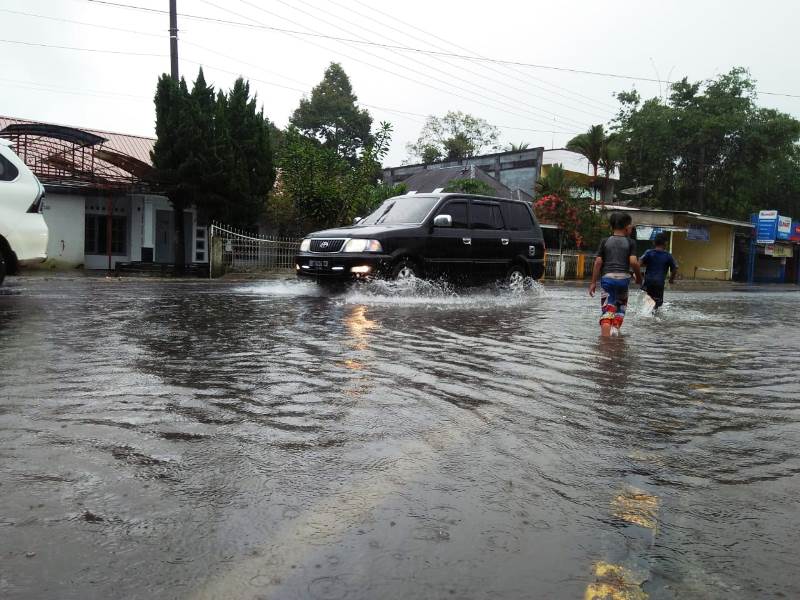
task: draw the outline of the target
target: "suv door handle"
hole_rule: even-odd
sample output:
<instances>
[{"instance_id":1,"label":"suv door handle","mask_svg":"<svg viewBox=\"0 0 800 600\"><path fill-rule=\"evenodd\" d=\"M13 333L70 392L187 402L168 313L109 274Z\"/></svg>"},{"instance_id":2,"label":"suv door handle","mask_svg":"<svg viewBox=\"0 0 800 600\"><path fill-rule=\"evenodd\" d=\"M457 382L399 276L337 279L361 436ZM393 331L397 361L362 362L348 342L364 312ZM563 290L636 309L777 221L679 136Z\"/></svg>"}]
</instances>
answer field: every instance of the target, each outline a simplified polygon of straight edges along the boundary
<instances>
[{"instance_id":1,"label":"suv door handle","mask_svg":"<svg viewBox=\"0 0 800 600\"><path fill-rule=\"evenodd\" d=\"M471 238L465 238L467 237L461 239L465 245L471 245Z\"/></svg>"},{"instance_id":2,"label":"suv door handle","mask_svg":"<svg viewBox=\"0 0 800 600\"><path fill-rule=\"evenodd\" d=\"M501 244L504 245L504 246L509 244L509 239L507 238L501 238Z\"/></svg>"}]
</instances>

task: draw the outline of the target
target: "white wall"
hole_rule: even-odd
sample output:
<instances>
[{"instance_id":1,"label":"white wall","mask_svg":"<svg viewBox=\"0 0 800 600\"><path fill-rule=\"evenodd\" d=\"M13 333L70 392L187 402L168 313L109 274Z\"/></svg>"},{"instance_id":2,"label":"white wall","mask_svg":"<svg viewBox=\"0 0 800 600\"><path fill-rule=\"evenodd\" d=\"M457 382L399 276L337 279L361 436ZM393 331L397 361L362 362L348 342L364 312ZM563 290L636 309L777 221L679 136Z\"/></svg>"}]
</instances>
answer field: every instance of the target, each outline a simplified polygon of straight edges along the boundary
<instances>
[{"instance_id":1,"label":"white wall","mask_svg":"<svg viewBox=\"0 0 800 600\"><path fill-rule=\"evenodd\" d=\"M593 175L593 169L588 160L580 154L564 149L544 150L542 165L549 166L560 163L565 170L586 175ZM619 173L618 169L614 169L609 178L615 180L619 180ZM598 175L602 176L606 175L604 169L598 168Z\"/></svg>"},{"instance_id":2,"label":"white wall","mask_svg":"<svg viewBox=\"0 0 800 600\"><path fill-rule=\"evenodd\" d=\"M41 268L66 269L80 267L103 270L108 269L108 258L106 254L85 255L85 230L87 213L106 215L108 202L104 197L51 193L47 193L42 213L49 230L47 260ZM113 209L115 215L126 215L128 219L127 254L112 257L111 266L112 270L118 262L137 262L141 260L141 246L154 243L155 223L154 215L156 210L172 210L169 201L164 196L136 194L114 198ZM191 257L194 262L197 242L197 216L194 210L186 210L191 215L193 227L185 232L192 249Z\"/></svg>"},{"instance_id":3,"label":"white wall","mask_svg":"<svg viewBox=\"0 0 800 600\"><path fill-rule=\"evenodd\" d=\"M49 231L49 236L46 262L42 264L42 268L74 268L84 264L85 208L85 196L48 193L45 197L45 203L43 209L43 215Z\"/></svg>"}]
</instances>

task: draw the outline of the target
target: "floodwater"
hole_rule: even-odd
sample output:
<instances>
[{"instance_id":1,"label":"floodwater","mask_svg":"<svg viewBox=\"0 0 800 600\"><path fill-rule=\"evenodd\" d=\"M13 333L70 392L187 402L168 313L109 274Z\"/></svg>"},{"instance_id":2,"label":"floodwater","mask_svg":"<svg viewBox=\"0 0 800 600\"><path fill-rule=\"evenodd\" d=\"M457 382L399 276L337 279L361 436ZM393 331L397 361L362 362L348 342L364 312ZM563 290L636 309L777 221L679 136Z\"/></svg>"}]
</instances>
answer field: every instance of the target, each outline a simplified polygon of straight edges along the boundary
<instances>
[{"instance_id":1,"label":"floodwater","mask_svg":"<svg viewBox=\"0 0 800 600\"><path fill-rule=\"evenodd\" d=\"M0 292L0 597L7 599L353 599L796 598L800 593L800 399L798 311L800 291L669 292L662 315L644 316L637 292L620 338L599 339L596 303L579 288L546 286L518 294L496 289L456 291L429 284L411 290L382 283L336 294L294 280L235 283L33 278L10 280Z\"/></svg>"}]
</instances>

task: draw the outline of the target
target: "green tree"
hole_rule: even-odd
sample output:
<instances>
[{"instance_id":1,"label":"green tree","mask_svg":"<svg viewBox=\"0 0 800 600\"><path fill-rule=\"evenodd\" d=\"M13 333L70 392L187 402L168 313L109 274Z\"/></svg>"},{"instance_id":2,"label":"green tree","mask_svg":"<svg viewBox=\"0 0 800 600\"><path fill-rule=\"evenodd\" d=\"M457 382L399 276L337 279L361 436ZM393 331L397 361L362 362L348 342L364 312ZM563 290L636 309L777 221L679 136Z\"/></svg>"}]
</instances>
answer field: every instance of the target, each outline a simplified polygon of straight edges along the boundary
<instances>
[{"instance_id":1,"label":"green tree","mask_svg":"<svg viewBox=\"0 0 800 600\"><path fill-rule=\"evenodd\" d=\"M204 220L219 220L242 227L253 227L264 210L267 195L274 182L275 175L270 142L270 124L257 108L256 97L250 97L249 85L241 79L237 80L229 94L215 93L200 70L190 93L184 80L177 82L165 74L159 79L155 97L157 138L151 155L158 184L168 197L173 207L175 228L175 265L178 272L185 268L185 249L184 212L193 206Z\"/></svg>"},{"instance_id":2,"label":"green tree","mask_svg":"<svg viewBox=\"0 0 800 600\"><path fill-rule=\"evenodd\" d=\"M567 142L566 148L571 151L575 152L584 156L593 168L593 176L596 178L598 174L598 167L600 163L604 145L608 142L603 125L599 125L594 125L586 132L578 135Z\"/></svg>"},{"instance_id":3,"label":"green tree","mask_svg":"<svg viewBox=\"0 0 800 600\"><path fill-rule=\"evenodd\" d=\"M562 198L569 198L572 194L572 189L577 186L576 180L567 173L560 164L555 164L550 166L546 174L538 179L536 183L536 191L538 197L545 196L556 196Z\"/></svg>"},{"instance_id":4,"label":"green tree","mask_svg":"<svg viewBox=\"0 0 800 600\"><path fill-rule=\"evenodd\" d=\"M151 155L157 183L167 196L173 208L175 233L175 269L179 274L185 269L185 241L184 218L185 210L193 205L197 197L200 178L203 174L203 163L202 148L203 136L200 113L197 104L190 95L184 78L177 82L165 73L159 78L155 96L156 120L156 139Z\"/></svg>"},{"instance_id":5,"label":"green tree","mask_svg":"<svg viewBox=\"0 0 800 600\"><path fill-rule=\"evenodd\" d=\"M559 244L561 248L573 247L577 249L592 248L598 244L602 236L607 235L608 231L601 213L591 206L587 200L579 198L572 198L568 196L559 196L555 194L548 194L540 197L534 202L533 207L535 213L541 222L558 226L560 239Z\"/></svg>"},{"instance_id":6,"label":"green tree","mask_svg":"<svg viewBox=\"0 0 800 600\"><path fill-rule=\"evenodd\" d=\"M509 144L505 147L505 151L520 152L526 150L530 147L530 144L526 142L522 142L518 144L514 143Z\"/></svg>"},{"instance_id":7,"label":"green tree","mask_svg":"<svg viewBox=\"0 0 800 600\"><path fill-rule=\"evenodd\" d=\"M363 217L370 213L387 198L405 192L405 185L390 186L380 183L382 162L389 150L392 136L393 128L389 122L381 122L370 143L362 149L357 163L349 172L344 190L346 195L343 200L339 220L346 223L357 217Z\"/></svg>"},{"instance_id":8,"label":"green tree","mask_svg":"<svg viewBox=\"0 0 800 600\"><path fill-rule=\"evenodd\" d=\"M614 124L622 161L621 185L625 186L653 184L656 207L691 210L742 219L759 208L778 208L791 216L800 213L800 188L798 148L800 137L800 121L779 111L758 107L755 84L745 69L736 68L714 80L690 83L686 78L671 86L668 100L653 99L642 102L637 92L626 92L618 95L621 107Z\"/></svg>"},{"instance_id":9,"label":"green tree","mask_svg":"<svg viewBox=\"0 0 800 600\"><path fill-rule=\"evenodd\" d=\"M593 194L596 199L596 191L599 185L609 186L610 172L606 170L605 181L601 184L598 178L598 169L605 164L611 166L619 162L619 152L611 138L607 136L603 124L594 125L586 132L574 137L567 143L566 148L585 157L592 167L592 182Z\"/></svg>"},{"instance_id":10,"label":"green tree","mask_svg":"<svg viewBox=\"0 0 800 600\"><path fill-rule=\"evenodd\" d=\"M226 223L247 227L255 225L265 209L268 194L275 182L275 169L272 156L270 123L258 108L256 95L251 97L249 84L239 77L227 95L218 95L217 105L218 125L225 157L225 167L224 190L225 202L215 216Z\"/></svg>"},{"instance_id":11,"label":"green tree","mask_svg":"<svg viewBox=\"0 0 800 600\"><path fill-rule=\"evenodd\" d=\"M325 148L333 151L354 165L357 160L360 150L372 142L371 135L372 118L367 110L359 108L349 78L339 63L331 63L327 69L321 82L312 90L310 98L303 98L289 121L302 133L320 140Z\"/></svg>"},{"instance_id":12,"label":"green tree","mask_svg":"<svg viewBox=\"0 0 800 600\"><path fill-rule=\"evenodd\" d=\"M499 132L498 128L481 119L459 111L450 111L443 117L429 116L416 143L407 145L407 149L411 157L418 159L427 164L436 160L459 160L478 155L488 149L496 150L498 148Z\"/></svg>"},{"instance_id":13,"label":"green tree","mask_svg":"<svg viewBox=\"0 0 800 600\"><path fill-rule=\"evenodd\" d=\"M349 223L357 216L366 216L386 198L404 193L405 185L389 186L379 182L381 161L385 156L391 140L392 128L389 123L381 123L380 127L372 136L372 142L360 150L354 165L317 140L303 135L297 128L290 126L285 133L284 144L280 160L280 178L274 194L270 198L269 214L273 224L283 232L300 233Z\"/></svg>"}]
</instances>

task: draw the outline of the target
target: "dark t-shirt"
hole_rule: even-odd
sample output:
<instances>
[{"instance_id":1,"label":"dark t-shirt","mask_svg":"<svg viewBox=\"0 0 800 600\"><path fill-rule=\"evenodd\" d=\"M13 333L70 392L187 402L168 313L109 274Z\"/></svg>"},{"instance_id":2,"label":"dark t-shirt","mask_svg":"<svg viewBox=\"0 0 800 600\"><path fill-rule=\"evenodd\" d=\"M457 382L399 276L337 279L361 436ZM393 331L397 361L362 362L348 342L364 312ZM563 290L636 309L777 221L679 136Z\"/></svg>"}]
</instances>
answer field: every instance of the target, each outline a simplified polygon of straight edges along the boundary
<instances>
[{"instance_id":1,"label":"dark t-shirt","mask_svg":"<svg viewBox=\"0 0 800 600\"><path fill-rule=\"evenodd\" d=\"M646 268L645 281L658 284L663 285L666 278L668 269L673 272L677 269L677 265L672 255L665 250L651 249L646 251L640 259L640 264Z\"/></svg>"},{"instance_id":2,"label":"dark t-shirt","mask_svg":"<svg viewBox=\"0 0 800 600\"><path fill-rule=\"evenodd\" d=\"M602 240L597 252L597 256L602 258L603 262L601 275L605 275L610 273L625 274L630 274L630 257L636 255L636 248L634 240L627 237L615 235Z\"/></svg>"}]
</instances>

